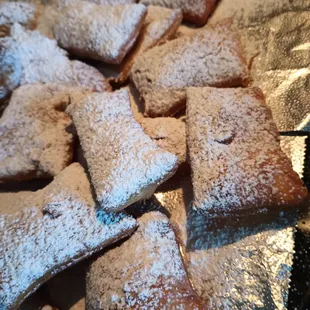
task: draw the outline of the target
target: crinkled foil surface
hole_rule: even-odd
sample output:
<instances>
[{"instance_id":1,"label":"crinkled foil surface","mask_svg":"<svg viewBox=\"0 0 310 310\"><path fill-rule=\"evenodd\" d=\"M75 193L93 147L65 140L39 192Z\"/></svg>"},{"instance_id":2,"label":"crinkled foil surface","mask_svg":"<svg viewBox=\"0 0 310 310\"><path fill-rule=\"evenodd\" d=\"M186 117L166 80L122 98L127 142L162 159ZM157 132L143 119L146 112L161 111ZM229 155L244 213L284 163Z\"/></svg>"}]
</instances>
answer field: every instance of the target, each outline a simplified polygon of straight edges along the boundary
<instances>
[{"instance_id":1,"label":"crinkled foil surface","mask_svg":"<svg viewBox=\"0 0 310 310\"><path fill-rule=\"evenodd\" d=\"M177 176L167 184L163 190L159 192L150 200L130 207L130 212L137 216L147 211L158 210L165 213L170 217L179 237L182 252L193 287L211 309L287 309L288 293L294 253L294 235L297 216L293 214L283 214L279 218L257 217L241 219L232 219L212 221L192 211L190 205L192 198L192 188L189 176L181 178Z\"/></svg>"},{"instance_id":2,"label":"crinkled foil surface","mask_svg":"<svg viewBox=\"0 0 310 310\"><path fill-rule=\"evenodd\" d=\"M287 156L287 157L291 159L293 168L298 174L301 178L303 178L305 170L306 153L306 149L307 147L306 142L307 136L281 136L280 139L281 148Z\"/></svg>"},{"instance_id":3,"label":"crinkled foil surface","mask_svg":"<svg viewBox=\"0 0 310 310\"><path fill-rule=\"evenodd\" d=\"M222 0L211 19L211 23L227 17L233 17L234 23L240 31L243 39L242 41L246 49L248 58L252 62L251 71L254 85L261 87L265 94L275 120L280 131L286 131L299 130L310 131L310 98L309 94L310 84L310 0Z\"/></svg>"}]
</instances>

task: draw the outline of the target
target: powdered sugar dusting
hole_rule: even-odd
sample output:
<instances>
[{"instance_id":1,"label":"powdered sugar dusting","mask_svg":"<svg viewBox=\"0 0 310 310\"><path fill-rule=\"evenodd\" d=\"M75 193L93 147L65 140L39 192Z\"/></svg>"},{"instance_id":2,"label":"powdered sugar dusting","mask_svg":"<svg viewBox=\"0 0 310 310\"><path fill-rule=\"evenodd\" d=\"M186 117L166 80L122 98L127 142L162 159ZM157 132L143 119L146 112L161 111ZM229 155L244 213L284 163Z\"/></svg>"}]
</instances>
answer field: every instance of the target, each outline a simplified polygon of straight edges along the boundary
<instances>
[{"instance_id":1,"label":"powdered sugar dusting","mask_svg":"<svg viewBox=\"0 0 310 310\"><path fill-rule=\"evenodd\" d=\"M137 201L151 196L159 185L173 174L176 168L177 160L176 156L159 148L144 132L142 128L134 118L130 106L128 90L121 90L113 93L94 94L86 96L83 100L69 106L68 110L72 117L78 133L98 200L104 210L120 210Z\"/></svg>"},{"instance_id":2,"label":"powdered sugar dusting","mask_svg":"<svg viewBox=\"0 0 310 310\"><path fill-rule=\"evenodd\" d=\"M87 276L87 308L94 309L202 309L197 297L192 290L185 271L175 236L166 217L158 212L152 212L142 216L138 221L139 227L135 234L120 246L110 250L95 261L91 266Z\"/></svg>"},{"instance_id":3,"label":"powdered sugar dusting","mask_svg":"<svg viewBox=\"0 0 310 310\"><path fill-rule=\"evenodd\" d=\"M209 215L222 216L229 214L236 214L245 209L252 213L264 211L266 207L280 208L291 205L293 207L306 197L307 191L298 176L293 170L289 160L282 151L280 147L277 128L272 119L271 112L266 106L262 92L258 89L238 89L190 88L186 92L188 97L187 106L187 140L192 171L192 178L194 190L194 208L206 211Z\"/></svg>"},{"instance_id":4,"label":"powdered sugar dusting","mask_svg":"<svg viewBox=\"0 0 310 310\"><path fill-rule=\"evenodd\" d=\"M56 175L68 165L69 165L72 159L72 135L66 132L66 128L72 123L70 117L63 112L70 101L71 94L76 93L76 96L84 90L77 88L72 88L55 84L34 84L32 85L25 85L14 91L9 104L0 120L0 181L28 179L38 177L51 177Z\"/></svg>"},{"instance_id":5,"label":"powdered sugar dusting","mask_svg":"<svg viewBox=\"0 0 310 310\"><path fill-rule=\"evenodd\" d=\"M21 62L17 54L11 53L10 48L12 42L9 37L5 37L0 39L0 82L1 80L0 87L0 99L5 97L13 90L18 86L21 80L22 76L22 71L23 71Z\"/></svg>"},{"instance_id":6,"label":"powdered sugar dusting","mask_svg":"<svg viewBox=\"0 0 310 310\"><path fill-rule=\"evenodd\" d=\"M205 24L209 16L212 12L215 6L217 0L141 0L140 2L146 5L151 5L149 4L156 5L166 7L174 9L182 9L185 19L194 23L201 24L199 25Z\"/></svg>"},{"instance_id":7,"label":"powdered sugar dusting","mask_svg":"<svg viewBox=\"0 0 310 310\"><path fill-rule=\"evenodd\" d=\"M165 8L154 6L149 6L147 11L147 15L145 19L144 24L136 43L134 47L124 60L120 67L121 72L115 80L119 83L123 83L128 77L132 66L135 60L138 56L156 45L164 43L167 40L172 38L176 32L182 20L182 13L180 9L173 10Z\"/></svg>"},{"instance_id":8,"label":"powdered sugar dusting","mask_svg":"<svg viewBox=\"0 0 310 310\"><path fill-rule=\"evenodd\" d=\"M159 43L166 39L167 34L171 36L175 33L182 20L182 14L180 9L173 10L156 6L149 6L148 9L144 27L143 40L140 47L140 52L143 52Z\"/></svg>"},{"instance_id":9,"label":"powdered sugar dusting","mask_svg":"<svg viewBox=\"0 0 310 310\"><path fill-rule=\"evenodd\" d=\"M179 119L171 118L144 118L140 120L140 122L146 134L150 136L160 147L178 156L179 162L183 164L186 160L186 144L185 123Z\"/></svg>"},{"instance_id":10,"label":"powdered sugar dusting","mask_svg":"<svg viewBox=\"0 0 310 310\"><path fill-rule=\"evenodd\" d=\"M25 25L26 25L34 21L36 13L37 8L34 4L22 2L7 2L5 1L0 3L0 25L7 25L15 23L19 23Z\"/></svg>"},{"instance_id":11,"label":"powdered sugar dusting","mask_svg":"<svg viewBox=\"0 0 310 310\"><path fill-rule=\"evenodd\" d=\"M95 208L95 204L92 198L90 186L82 167L78 164L73 164L60 173L51 184L42 190L32 193L0 194L0 240L0 262L1 278L0 299L3 307L17 309L20 303L32 292L37 289L40 285L54 274L103 248L112 242L130 234L135 229L135 220L124 214L106 213ZM22 199L18 199L20 194Z\"/></svg>"},{"instance_id":12,"label":"powdered sugar dusting","mask_svg":"<svg viewBox=\"0 0 310 310\"><path fill-rule=\"evenodd\" d=\"M246 62L242 55L242 50L239 38L228 23L225 22L214 26L210 26L198 31L193 36L187 36L168 42L165 44L151 49L139 57L132 68L131 75L133 81L138 90L145 105L145 114L152 117L159 116L171 116L185 106L185 88L191 86L230 86L243 85L248 78L248 71Z\"/></svg>"},{"instance_id":13,"label":"powdered sugar dusting","mask_svg":"<svg viewBox=\"0 0 310 310\"><path fill-rule=\"evenodd\" d=\"M140 4L134 4L114 6L104 6L82 1L78 1L70 2L57 13L57 18L53 26L54 34L59 44L73 53L82 56L86 56L109 63L120 64L132 46L140 31L146 14L146 7Z\"/></svg>"},{"instance_id":14,"label":"powdered sugar dusting","mask_svg":"<svg viewBox=\"0 0 310 310\"><path fill-rule=\"evenodd\" d=\"M13 71L9 78L12 79L12 75L16 75L16 78L20 77L20 81L14 80L15 84L30 84L39 82L44 83L59 83L71 86L83 86L96 91L102 91L110 89L110 85L105 80L103 76L96 69L78 61L70 61L67 56L66 52L58 47L55 41L42 36L39 31L28 31L18 24L14 24L11 29L11 37L4 38L0 38L0 45L5 49L5 53L1 54L2 58L0 62L11 63L11 59L16 59L20 66L16 70L21 69L21 77ZM7 78L0 76L5 80Z\"/></svg>"}]
</instances>

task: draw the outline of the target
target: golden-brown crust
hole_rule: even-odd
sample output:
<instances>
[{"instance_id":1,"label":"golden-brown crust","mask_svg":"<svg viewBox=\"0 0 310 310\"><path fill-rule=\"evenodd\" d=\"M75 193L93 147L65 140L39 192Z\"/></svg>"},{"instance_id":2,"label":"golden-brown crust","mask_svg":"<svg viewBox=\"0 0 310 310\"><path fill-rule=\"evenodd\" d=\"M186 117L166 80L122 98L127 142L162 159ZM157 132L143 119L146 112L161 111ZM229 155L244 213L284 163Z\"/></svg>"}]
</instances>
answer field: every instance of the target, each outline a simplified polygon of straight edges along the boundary
<instances>
[{"instance_id":1,"label":"golden-brown crust","mask_svg":"<svg viewBox=\"0 0 310 310\"><path fill-rule=\"evenodd\" d=\"M205 3L204 5L205 9L202 13L193 14L192 12L184 11L183 9L184 20L188 21L197 25L202 26L206 24L208 20L210 15L211 15L215 8L218 0L203 0L201 1Z\"/></svg>"}]
</instances>

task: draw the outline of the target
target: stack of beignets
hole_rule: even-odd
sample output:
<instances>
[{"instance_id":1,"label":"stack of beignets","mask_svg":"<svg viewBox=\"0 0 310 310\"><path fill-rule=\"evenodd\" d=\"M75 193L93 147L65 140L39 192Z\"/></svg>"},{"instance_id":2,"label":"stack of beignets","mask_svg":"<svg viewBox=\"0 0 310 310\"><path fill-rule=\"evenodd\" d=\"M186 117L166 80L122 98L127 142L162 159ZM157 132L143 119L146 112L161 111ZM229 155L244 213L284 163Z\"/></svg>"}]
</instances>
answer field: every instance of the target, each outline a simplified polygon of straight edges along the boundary
<instances>
[{"instance_id":1,"label":"stack of beignets","mask_svg":"<svg viewBox=\"0 0 310 310\"><path fill-rule=\"evenodd\" d=\"M217 224L233 222L238 218L251 230L254 224L244 216L257 216L257 224L262 216L276 216L283 211L296 211L307 195L307 190L280 147L278 131L260 90L251 86L251 75L240 37L229 20L205 25L216 6L217 0L140 0L51 0L42 5L19 2L1 2L0 9L0 103L8 102L0 121L0 309L18 309L27 297L57 273L86 258L83 271L77 278L86 289L75 305L68 306L74 298L64 298L63 287L56 284L67 277L60 275L45 286L51 306L79 309L210 309L236 305L218 299L222 291L230 298L227 286L236 292L235 281L222 288L215 287L229 272L225 264L234 257L240 259L240 278L247 278L247 252L239 249L241 242L223 250L223 257L219 259L223 244L216 250L197 248L196 241L210 247L204 238L210 233L217 245L216 234L211 229L224 229ZM175 180L187 181L187 188L193 188L193 195L188 202L185 193L179 194L183 187L170 189ZM194 23L196 28L177 37L177 33L182 21ZM165 191L171 191L173 209L165 208L170 203L160 199ZM275 245L265 235L258 244L262 249L265 243ZM259 234L253 227L253 237L244 241L251 243ZM264 253L255 256L263 260ZM226 275L218 275L222 268Z\"/></svg>"}]
</instances>

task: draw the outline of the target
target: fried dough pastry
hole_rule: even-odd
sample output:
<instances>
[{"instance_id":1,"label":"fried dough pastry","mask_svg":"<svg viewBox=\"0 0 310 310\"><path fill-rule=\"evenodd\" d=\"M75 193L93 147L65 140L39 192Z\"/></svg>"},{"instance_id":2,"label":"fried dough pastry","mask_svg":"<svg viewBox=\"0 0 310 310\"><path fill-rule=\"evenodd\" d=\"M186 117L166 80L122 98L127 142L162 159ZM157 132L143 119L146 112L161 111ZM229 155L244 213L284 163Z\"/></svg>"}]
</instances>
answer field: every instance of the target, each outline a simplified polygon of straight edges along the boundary
<instances>
[{"instance_id":1,"label":"fried dough pastry","mask_svg":"<svg viewBox=\"0 0 310 310\"><path fill-rule=\"evenodd\" d=\"M210 15L216 7L217 0L141 0L140 2L146 5L156 5L176 9L181 8L184 16L184 19L195 24L201 25L205 25Z\"/></svg>"},{"instance_id":2,"label":"fried dough pastry","mask_svg":"<svg viewBox=\"0 0 310 310\"><path fill-rule=\"evenodd\" d=\"M73 136L65 130L72 124L71 119L64 111L74 93L78 96L84 92L80 88L67 87L56 84L33 84L22 86L14 91L9 104L0 120L0 182L11 181L17 181L35 178L46 177L54 177L67 166L71 163L73 153L72 148Z\"/></svg>"},{"instance_id":3,"label":"fried dough pastry","mask_svg":"<svg viewBox=\"0 0 310 310\"><path fill-rule=\"evenodd\" d=\"M133 4L114 6L104 6L83 1L75 1L65 6L58 12L56 20L53 26L53 31L58 43L73 54L83 57L87 57L103 61L104 62L114 64L120 64L133 45L142 28L146 13L146 7L140 4Z\"/></svg>"},{"instance_id":4,"label":"fried dough pastry","mask_svg":"<svg viewBox=\"0 0 310 310\"><path fill-rule=\"evenodd\" d=\"M90 267L87 275L86 284L86 299L87 309L93 310L108 309L192 309L204 309L198 298L192 289L185 270L174 232L166 216L158 212L152 212L142 216L138 221L139 225L138 229L132 237L117 247L113 248L93 262Z\"/></svg>"},{"instance_id":5,"label":"fried dough pastry","mask_svg":"<svg viewBox=\"0 0 310 310\"><path fill-rule=\"evenodd\" d=\"M83 169L79 164L75 163L68 167L55 177L54 181L43 189L36 192L0 193L0 265L5 267L0 270L1 279L0 294L1 308L6 309L17 309L24 299L55 274L100 250L106 246L132 233L136 225L136 221L125 214L106 213L96 208L93 200L89 182Z\"/></svg>"},{"instance_id":6,"label":"fried dough pastry","mask_svg":"<svg viewBox=\"0 0 310 310\"><path fill-rule=\"evenodd\" d=\"M116 92L87 95L80 101L70 105L68 111L72 116L81 144L98 200L102 208L107 211L117 211L125 208L136 201L150 197L158 186L168 178L173 175L177 167L177 157L170 153L159 148L155 142L145 134L140 124L135 120L130 107L129 95L127 90L121 90Z\"/></svg>"},{"instance_id":7,"label":"fried dough pastry","mask_svg":"<svg viewBox=\"0 0 310 310\"><path fill-rule=\"evenodd\" d=\"M307 191L297 173L293 171L291 163L280 147L278 131L272 117L270 109L266 105L262 91L256 88L242 89L190 88L187 91L187 139L194 192L193 208L204 212L213 217L219 217L243 215L249 213L265 213L269 211L279 211L285 208L294 208L303 201L307 195Z\"/></svg>"},{"instance_id":8,"label":"fried dough pastry","mask_svg":"<svg viewBox=\"0 0 310 310\"><path fill-rule=\"evenodd\" d=\"M0 93L4 94L20 85L38 83L58 83L69 86L82 86L94 91L101 91L110 90L110 86L101 73L94 68L79 61L70 61L66 52L58 47L55 41L41 35L39 31L31 31L24 29L20 24L14 24L11 29L11 37L0 38L0 65L5 64L0 69L0 81L5 82L0 89Z\"/></svg>"},{"instance_id":9,"label":"fried dough pastry","mask_svg":"<svg viewBox=\"0 0 310 310\"><path fill-rule=\"evenodd\" d=\"M225 87L245 85L249 75L246 61L243 57L243 52L238 35L231 28L231 24L226 21L216 25L206 27L196 32L194 35L182 37L157 47L155 47L143 54L135 61L131 71L131 78L139 92L141 99L144 104L144 114L151 117L164 116L171 116L180 110L185 106L186 99L185 88L192 86L221 86Z\"/></svg>"},{"instance_id":10,"label":"fried dough pastry","mask_svg":"<svg viewBox=\"0 0 310 310\"><path fill-rule=\"evenodd\" d=\"M120 73L118 77L114 79L116 83L124 83L127 79L129 75L131 69L134 62L137 57L151 48L157 45L163 44L166 41L172 38L175 34L182 20L182 14L181 10L177 9L173 10L161 7L155 6L149 6L147 12L146 18L144 22L141 32L133 49L127 56L124 60L120 67Z\"/></svg>"}]
</instances>

